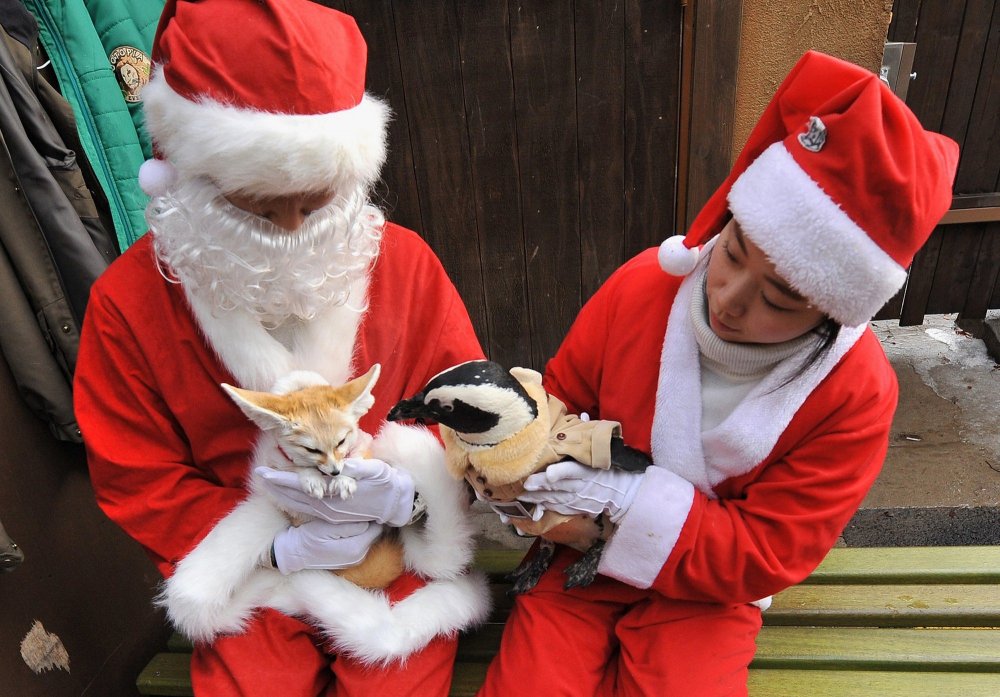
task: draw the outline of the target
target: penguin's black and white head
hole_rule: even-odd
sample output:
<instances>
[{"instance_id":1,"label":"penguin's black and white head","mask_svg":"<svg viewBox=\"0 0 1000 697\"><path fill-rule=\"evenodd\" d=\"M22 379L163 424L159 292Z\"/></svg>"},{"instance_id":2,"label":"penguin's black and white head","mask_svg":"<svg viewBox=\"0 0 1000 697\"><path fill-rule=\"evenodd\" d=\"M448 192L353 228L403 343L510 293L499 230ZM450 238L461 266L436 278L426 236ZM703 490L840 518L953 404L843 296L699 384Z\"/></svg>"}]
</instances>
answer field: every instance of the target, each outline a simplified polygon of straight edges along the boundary
<instances>
[{"instance_id":1,"label":"penguin's black and white head","mask_svg":"<svg viewBox=\"0 0 1000 697\"><path fill-rule=\"evenodd\" d=\"M477 360L456 365L438 374L429 381L422 391L410 398L400 401L389 413L387 418L391 421L410 419L441 423L452 429L469 442L485 444L499 442L516 433L533 421L538 415L537 405L517 380L499 364L491 361Z\"/></svg>"}]
</instances>

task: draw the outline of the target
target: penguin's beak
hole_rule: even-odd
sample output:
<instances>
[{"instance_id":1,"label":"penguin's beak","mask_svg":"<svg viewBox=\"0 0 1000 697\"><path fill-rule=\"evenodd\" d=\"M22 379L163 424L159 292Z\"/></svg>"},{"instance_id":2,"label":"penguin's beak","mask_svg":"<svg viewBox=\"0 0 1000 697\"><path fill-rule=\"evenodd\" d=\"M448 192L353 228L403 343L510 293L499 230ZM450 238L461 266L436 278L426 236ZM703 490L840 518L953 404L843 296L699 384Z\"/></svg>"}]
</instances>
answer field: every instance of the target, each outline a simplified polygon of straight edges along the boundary
<instances>
[{"instance_id":1,"label":"penguin's beak","mask_svg":"<svg viewBox=\"0 0 1000 697\"><path fill-rule=\"evenodd\" d=\"M410 398L399 401L389 412L386 420L393 421L408 420L413 419L418 420L423 423L434 421L433 415L424 403L424 398L423 391Z\"/></svg>"}]
</instances>

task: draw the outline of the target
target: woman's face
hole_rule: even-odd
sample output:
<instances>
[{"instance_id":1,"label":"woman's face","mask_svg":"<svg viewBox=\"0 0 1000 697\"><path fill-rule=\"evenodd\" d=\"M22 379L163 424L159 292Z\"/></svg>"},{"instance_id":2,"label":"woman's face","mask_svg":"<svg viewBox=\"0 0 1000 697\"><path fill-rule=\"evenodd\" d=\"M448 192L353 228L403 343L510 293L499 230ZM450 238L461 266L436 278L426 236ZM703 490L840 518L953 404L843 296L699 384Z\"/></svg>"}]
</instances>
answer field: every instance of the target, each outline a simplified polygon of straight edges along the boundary
<instances>
[{"instance_id":1,"label":"woman's face","mask_svg":"<svg viewBox=\"0 0 1000 697\"><path fill-rule=\"evenodd\" d=\"M816 328L825 320L825 315L813 307L776 273L774 265L742 232L733 218L724 228L712 252L707 271L706 292L710 326L714 333L722 339L729 342L770 344L784 342L798 337Z\"/></svg>"}]
</instances>

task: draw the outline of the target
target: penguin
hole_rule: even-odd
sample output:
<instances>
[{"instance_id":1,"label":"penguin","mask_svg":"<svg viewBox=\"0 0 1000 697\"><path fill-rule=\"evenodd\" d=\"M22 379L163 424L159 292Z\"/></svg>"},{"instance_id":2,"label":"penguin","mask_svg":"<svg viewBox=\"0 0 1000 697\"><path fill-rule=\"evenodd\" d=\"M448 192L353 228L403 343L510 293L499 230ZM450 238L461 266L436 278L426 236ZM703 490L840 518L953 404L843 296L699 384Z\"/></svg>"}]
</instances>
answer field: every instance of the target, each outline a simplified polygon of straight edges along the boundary
<instances>
[{"instance_id":1,"label":"penguin","mask_svg":"<svg viewBox=\"0 0 1000 697\"><path fill-rule=\"evenodd\" d=\"M573 459L587 466L642 471L652 463L646 454L624 444L618 422L599 420L569 414L561 401L545 392L539 372L522 368L507 369L494 361L476 360L455 365L434 376L418 393L397 403L387 415L389 421L408 420L439 424L449 470L455 478L464 478L495 512L507 517L521 534L542 537L538 552L512 573L514 594L532 588L551 561L555 542L579 538L582 532L591 542L585 546L569 543L585 554L566 569L566 588L590 585L595 576L603 545L610 531L605 528L603 516L594 519L545 511L539 516L532 505L517 501L524 478L560 460Z\"/></svg>"},{"instance_id":2,"label":"penguin","mask_svg":"<svg viewBox=\"0 0 1000 697\"><path fill-rule=\"evenodd\" d=\"M477 446L495 445L520 431L538 417L538 406L518 380L495 361L473 360L449 368L434 376L419 393L397 403L386 417L391 421L410 419L441 424L450 428L464 441Z\"/></svg>"}]
</instances>

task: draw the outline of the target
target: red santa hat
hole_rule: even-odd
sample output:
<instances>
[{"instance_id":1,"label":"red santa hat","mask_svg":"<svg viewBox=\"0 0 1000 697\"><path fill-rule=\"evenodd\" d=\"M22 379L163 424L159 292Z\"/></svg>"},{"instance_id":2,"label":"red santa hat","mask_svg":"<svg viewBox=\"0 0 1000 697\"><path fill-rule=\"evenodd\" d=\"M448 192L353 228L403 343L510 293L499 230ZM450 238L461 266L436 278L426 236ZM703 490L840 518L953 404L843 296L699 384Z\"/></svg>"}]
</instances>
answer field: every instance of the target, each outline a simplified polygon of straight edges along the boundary
<instances>
[{"instance_id":1,"label":"red santa hat","mask_svg":"<svg viewBox=\"0 0 1000 697\"><path fill-rule=\"evenodd\" d=\"M157 28L152 51L153 73L142 94L146 124L158 159L143 164L139 182L150 196L163 193L175 177L209 177L225 192L272 196L328 190L350 190L375 181L386 156L385 136L389 113L386 104L364 93L367 47L353 18L308 0L168 0Z\"/></svg>"},{"instance_id":2,"label":"red santa hat","mask_svg":"<svg viewBox=\"0 0 1000 697\"><path fill-rule=\"evenodd\" d=\"M811 50L803 56L781 84L749 138L729 176L701 210L686 235L669 238L661 245L659 259L665 271L677 275L687 275L696 265L698 247L720 231L731 212L746 236L773 261L777 273L816 307L845 326L857 326L868 321L904 285L908 266L950 205L952 186L958 160L958 146L952 140L924 129L910 110L874 74L850 63Z\"/></svg>"}]
</instances>

